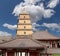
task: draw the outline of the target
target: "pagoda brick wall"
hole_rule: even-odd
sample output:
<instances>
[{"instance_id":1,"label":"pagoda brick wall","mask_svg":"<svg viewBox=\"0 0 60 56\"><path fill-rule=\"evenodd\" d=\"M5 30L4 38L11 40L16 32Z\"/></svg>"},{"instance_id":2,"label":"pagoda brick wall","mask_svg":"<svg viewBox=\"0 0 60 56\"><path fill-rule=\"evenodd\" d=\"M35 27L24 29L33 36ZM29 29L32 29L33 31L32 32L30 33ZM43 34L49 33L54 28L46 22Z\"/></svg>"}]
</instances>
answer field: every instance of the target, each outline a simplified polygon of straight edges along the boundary
<instances>
[{"instance_id":1,"label":"pagoda brick wall","mask_svg":"<svg viewBox=\"0 0 60 56\"><path fill-rule=\"evenodd\" d=\"M30 18L30 15L25 13L26 14L22 13L24 14L20 14L19 16L17 28L17 35L21 35L19 36L25 35L23 36L28 35L32 35L33 31L32 30L32 26Z\"/></svg>"}]
</instances>

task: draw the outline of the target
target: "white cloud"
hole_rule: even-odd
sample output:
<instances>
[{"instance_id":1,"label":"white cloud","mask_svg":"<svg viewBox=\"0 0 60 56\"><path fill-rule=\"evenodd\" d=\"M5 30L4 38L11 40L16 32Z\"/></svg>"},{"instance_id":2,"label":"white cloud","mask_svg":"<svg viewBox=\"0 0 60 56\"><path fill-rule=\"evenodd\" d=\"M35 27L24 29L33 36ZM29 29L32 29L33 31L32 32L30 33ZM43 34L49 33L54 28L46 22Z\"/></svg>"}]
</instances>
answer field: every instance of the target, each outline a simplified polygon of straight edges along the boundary
<instances>
[{"instance_id":1,"label":"white cloud","mask_svg":"<svg viewBox=\"0 0 60 56\"><path fill-rule=\"evenodd\" d=\"M13 30L17 29L17 25L12 25L5 23L4 22L3 26L8 28L9 29Z\"/></svg>"},{"instance_id":2,"label":"white cloud","mask_svg":"<svg viewBox=\"0 0 60 56\"><path fill-rule=\"evenodd\" d=\"M14 9L12 15L13 13L16 17L17 16L22 12L24 6L28 12L29 13L31 17L31 21L34 22L38 21L38 20L42 19L42 17L46 18L50 18L53 14L54 16L54 12L56 12L52 9L45 9L43 1L42 4L41 2L39 6L39 4L35 5L36 1L37 2L42 0L23 0L26 2L21 2L20 4L16 5ZM34 2L33 3L33 1L34 1Z\"/></svg>"},{"instance_id":3,"label":"white cloud","mask_svg":"<svg viewBox=\"0 0 60 56\"><path fill-rule=\"evenodd\" d=\"M29 13L30 13L31 19L32 22L36 22L36 20L40 19L43 14L44 10L44 8L45 7L41 6L30 5L29 4L24 6ZM13 12L13 15L14 13L16 17L17 16L22 12L23 8L21 4L20 2L20 4L16 6ZM24 4L24 3L23 2L23 4Z\"/></svg>"},{"instance_id":4,"label":"white cloud","mask_svg":"<svg viewBox=\"0 0 60 56\"><path fill-rule=\"evenodd\" d=\"M36 4L36 2L42 1L40 0L24 0L26 4Z\"/></svg>"},{"instance_id":5,"label":"white cloud","mask_svg":"<svg viewBox=\"0 0 60 56\"><path fill-rule=\"evenodd\" d=\"M32 25L34 28L40 26L39 24L35 23L32 24Z\"/></svg>"},{"instance_id":6,"label":"white cloud","mask_svg":"<svg viewBox=\"0 0 60 56\"><path fill-rule=\"evenodd\" d=\"M42 25L36 24L38 23L34 23L32 24L33 28L33 32L34 31L40 30L35 27L42 27L40 26L46 27L53 30L57 30L57 32L60 32L60 24L54 23L43 23Z\"/></svg>"},{"instance_id":7,"label":"white cloud","mask_svg":"<svg viewBox=\"0 0 60 56\"><path fill-rule=\"evenodd\" d=\"M48 6L47 7L53 8L57 6L58 3L59 5L59 0L50 0Z\"/></svg>"},{"instance_id":8,"label":"white cloud","mask_svg":"<svg viewBox=\"0 0 60 56\"><path fill-rule=\"evenodd\" d=\"M0 31L0 36L11 36L13 35L7 32L1 31Z\"/></svg>"},{"instance_id":9,"label":"white cloud","mask_svg":"<svg viewBox=\"0 0 60 56\"><path fill-rule=\"evenodd\" d=\"M39 29L35 28L40 26L40 25L36 23L33 23L32 26L33 27L33 31L37 31Z\"/></svg>"},{"instance_id":10,"label":"white cloud","mask_svg":"<svg viewBox=\"0 0 60 56\"><path fill-rule=\"evenodd\" d=\"M45 9L44 18L50 18L53 14L54 16L55 11L51 9L47 9L46 11Z\"/></svg>"},{"instance_id":11,"label":"white cloud","mask_svg":"<svg viewBox=\"0 0 60 56\"><path fill-rule=\"evenodd\" d=\"M54 30L56 29L60 30L60 24L54 23L44 23L40 26L46 26L44 27L50 28Z\"/></svg>"}]
</instances>

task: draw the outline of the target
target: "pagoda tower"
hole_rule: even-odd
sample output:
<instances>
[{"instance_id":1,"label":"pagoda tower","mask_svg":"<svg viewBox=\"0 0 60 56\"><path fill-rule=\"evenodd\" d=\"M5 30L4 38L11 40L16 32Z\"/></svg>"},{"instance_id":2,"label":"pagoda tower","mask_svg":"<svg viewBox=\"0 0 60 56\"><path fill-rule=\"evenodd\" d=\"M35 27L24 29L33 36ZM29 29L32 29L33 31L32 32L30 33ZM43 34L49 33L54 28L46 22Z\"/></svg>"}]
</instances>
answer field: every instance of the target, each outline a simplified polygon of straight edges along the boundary
<instances>
[{"instance_id":1,"label":"pagoda tower","mask_svg":"<svg viewBox=\"0 0 60 56\"><path fill-rule=\"evenodd\" d=\"M32 36L33 31L32 30L32 23L31 22L29 13L27 12L25 8L23 8L23 10L21 14L19 14L19 16L17 28L17 36L25 36L23 37L28 36Z\"/></svg>"}]
</instances>

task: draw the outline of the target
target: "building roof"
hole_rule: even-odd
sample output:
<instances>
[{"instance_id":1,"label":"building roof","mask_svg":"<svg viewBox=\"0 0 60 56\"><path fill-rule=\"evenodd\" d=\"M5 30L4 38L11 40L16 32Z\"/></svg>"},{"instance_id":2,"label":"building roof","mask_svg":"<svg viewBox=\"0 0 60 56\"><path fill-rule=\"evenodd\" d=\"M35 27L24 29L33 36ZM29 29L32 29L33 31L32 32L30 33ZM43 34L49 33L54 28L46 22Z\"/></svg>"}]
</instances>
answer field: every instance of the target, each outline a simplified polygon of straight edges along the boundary
<instances>
[{"instance_id":1,"label":"building roof","mask_svg":"<svg viewBox=\"0 0 60 56\"><path fill-rule=\"evenodd\" d=\"M29 38L25 37L27 38L23 37L20 37L22 38L19 38L12 40L11 41L0 44L0 48L41 48L46 47L48 46L43 43L33 39Z\"/></svg>"},{"instance_id":2,"label":"building roof","mask_svg":"<svg viewBox=\"0 0 60 56\"><path fill-rule=\"evenodd\" d=\"M47 51L47 53L53 54L53 53L57 54L55 53L60 53L60 48L48 48Z\"/></svg>"},{"instance_id":3,"label":"building roof","mask_svg":"<svg viewBox=\"0 0 60 56\"><path fill-rule=\"evenodd\" d=\"M12 40L12 37L10 36L0 36L0 43L6 42Z\"/></svg>"},{"instance_id":4,"label":"building roof","mask_svg":"<svg viewBox=\"0 0 60 56\"><path fill-rule=\"evenodd\" d=\"M32 37L33 39L44 40L55 40L60 39L60 37L58 37L48 33L48 31L38 31L34 33L33 33Z\"/></svg>"}]
</instances>

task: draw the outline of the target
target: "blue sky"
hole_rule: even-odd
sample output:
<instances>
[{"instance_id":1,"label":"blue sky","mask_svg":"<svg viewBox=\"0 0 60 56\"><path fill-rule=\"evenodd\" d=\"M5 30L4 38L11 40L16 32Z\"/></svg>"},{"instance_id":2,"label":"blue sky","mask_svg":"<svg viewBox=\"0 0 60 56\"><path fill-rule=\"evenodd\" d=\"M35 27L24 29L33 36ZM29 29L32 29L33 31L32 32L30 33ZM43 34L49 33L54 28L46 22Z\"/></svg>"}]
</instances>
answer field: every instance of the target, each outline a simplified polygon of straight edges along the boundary
<instances>
[{"instance_id":1,"label":"blue sky","mask_svg":"<svg viewBox=\"0 0 60 56\"><path fill-rule=\"evenodd\" d=\"M16 25L18 24L17 19L18 21L18 14L22 12L23 6L25 7L28 12L29 12L31 16L31 20L33 25L33 28L36 32L37 30L37 29L41 31L42 30L48 30L48 32L56 36L60 36L60 0L0 0L0 35L5 36L11 35L14 36L16 35Z\"/></svg>"}]
</instances>

